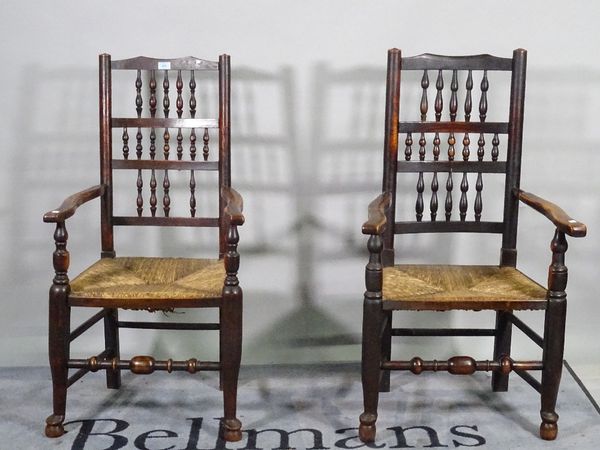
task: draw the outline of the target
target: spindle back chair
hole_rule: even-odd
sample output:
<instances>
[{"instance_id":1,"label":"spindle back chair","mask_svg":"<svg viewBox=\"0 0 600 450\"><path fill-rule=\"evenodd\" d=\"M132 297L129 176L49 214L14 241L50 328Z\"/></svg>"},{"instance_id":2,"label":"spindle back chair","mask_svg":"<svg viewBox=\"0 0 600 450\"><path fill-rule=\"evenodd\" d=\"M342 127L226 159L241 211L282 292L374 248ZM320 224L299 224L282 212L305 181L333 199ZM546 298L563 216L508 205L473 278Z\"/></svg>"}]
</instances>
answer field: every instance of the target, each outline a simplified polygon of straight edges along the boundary
<instances>
[{"instance_id":1,"label":"spindle back chair","mask_svg":"<svg viewBox=\"0 0 600 450\"><path fill-rule=\"evenodd\" d=\"M156 59L144 57L114 61L106 53L99 56L100 184L67 198L60 207L45 214L44 221L56 224L54 262L55 275L50 291L49 313L50 317L49 348L53 387L53 413L46 421L46 436L57 437L64 433L67 388L89 371L106 370L107 387L115 389L120 387L120 371L126 369L136 374L150 374L156 370L197 372L205 370L219 371L224 400L224 413L221 430L225 440L233 441L241 439L241 423L236 417L237 381L241 357L242 321L242 293L237 276L239 264L237 227L243 224L242 198L231 186L230 151L230 58L222 54L217 62L190 57L175 59ZM114 226L218 227L219 231L219 256L214 259L129 257L115 257ZM156 360L150 356L135 356L128 360L120 359L119 328L191 330L218 330L220 334L220 361L202 361L192 358L184 361ZM68 275L69 261L66 221L81 204L99 197L101 212L101 259L71 281ZM118 308L154 311L214 306L219 309L219 323L131 322L118 320ZM216 171L218 175L219 217L199 217L196 202L196 174L200 171ZM197 118L196 76L206 71L218 74L218 118ZM116 70L135 74L130 85L135 88L135 112L128 117L113 117L113 76ZM131 170L137 175L130 184L137 190L132 215L116 215L113 209L114 171ZM104 321L105 349L99 354L86 359L70 358L70 343L99 321ZM189 172L188 217L173 216L169 173L175 171ZM74 330L70 326L70 311L73 306L102 308L99 312ZM218 131L218 153L210 160L210 130ZM119 151L113 151L113 131L120 136ZM79 370L69 377L69 368Z\"/></svg>"},{"instance_id":2,"label":"spindle back chair","mask_svg":"<svg viewBox=\"0 0 600 450\"><path fill-rule=\"evenodd\" d=\"M366 290L364 298L362 372L364 411L360 418L360 437L365 443L374 440L379 391L389 391L390 370L408 370L415 374L428 370L446 370L452 374L471 374L479 370L492 371L492 387L494 391L507 391L509 373L513 370L541 394L541 438L550 440L556 438L558 417L555 408L562 366L566 304L565 234L575 237L586 236L586 225L570 218L557 206L520 189L521 157L526 67L526 50L515 50L511 59L486 55L451 57L427 54L402 59L400 50L393 49L388 52L384 157L382 194L369 205L369 220L363 225L362 232L370 236L368 243L370 258L366 268ZM493 233L502 235L499 266L397 265L393 242L398 234L452 232ZM551 243L552 256L547 287L543 287L517 270L517 225L519 200L547 217L557 227ZM478 361L468 356L456 356L444 361L426 361L416 356L409 361L391 361L391 336L494 336L493 361ZM489 329L444 329L392 328L393 310L496 310L496 327ZM511 78L508 120L500 122L487 121L489 80L488 73L493 71L509 72ZM488 174L501 174L504 178L503 220L483 220L483 176ZM421 71L419 113L415 122L400 119L401 75L407 71ZM414 220L397 221L396 196L411 193L396 191L398 175L416 174ZM516 326L543 349L542 361L514 361L510 356L512 324ZM513 310L545 310L545 325L543 338L513 314ZM464 117L459 114L459 75L464 72ZM444 109L444 76L451 75L449 105ZM478 121L474 113L476 72L481 77L479 82ZM476 175L474 200L469 204L469 173ZM428 90L431 86L435 88L432 119ZM526 370L542 370L541 383ZM399 155L399 143L404 140L404 153ZM507 137L505 149L500 145L503 134ZM426 199L425 186L430 187L430 197ZM462 138L462 152L456 142ZM412 149L418 142L418 152ZM441 142L447 135L446 146Z\"/></svg>"}]
</instances>

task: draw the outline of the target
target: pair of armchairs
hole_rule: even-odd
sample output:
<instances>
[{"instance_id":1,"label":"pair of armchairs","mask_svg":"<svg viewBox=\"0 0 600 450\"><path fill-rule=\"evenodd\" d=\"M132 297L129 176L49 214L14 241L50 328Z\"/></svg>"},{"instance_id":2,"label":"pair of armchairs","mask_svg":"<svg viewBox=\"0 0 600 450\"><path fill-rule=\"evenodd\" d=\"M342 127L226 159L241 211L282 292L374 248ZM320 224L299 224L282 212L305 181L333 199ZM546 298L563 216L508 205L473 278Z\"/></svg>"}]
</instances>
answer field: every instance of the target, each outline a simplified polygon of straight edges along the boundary
<instances>
[{"instance_id":1,"label":"pair of armchairs","mask_svg":"<svg viewBox=\"0 0 600 450\"><path fill-rule=\"evenodd\" d=\"M390 370L408 370L416 374L429 370L446 370L453 374L471 374L478 370L493 371L492 388L496 391L507 391L509 372L514 371L541 393L541 438L555 439L558 419L555 406L562 366L566 304L565 236L585 236L586 228L552 204L520 189L520 167L525 81L526 51L516 49L512 58L500 58L487 55L456 57L430 55L402 58L399 50L391 49L388 54L384 160L382 194L371 203L363 233L370 235L364 304L362 370L364 411L360 418L359 436L365 442L374 441L379 391L389 391ZM224 400L221 434L226 441L241 440L241 424L236 415L237 384L241 355L242 329L242 291L237 278L239 263L237 227L244 223L241 196L231 187L230 126L230 63L227 54L215 62L192 58L161 60L144 57L115 61L107 54L100 55L100 184L70 197L57 209L44 214L44 221L56 224L54 262L55 275L50 291L49 351L53 386L53 413L46 421L46 436L57 437L64 433L67 388L89 371L106 370L107 388L120 388L120 370L149 375L156 370L197 372L204 370L219 371ZM396 234L451 232L502 233L500 264L495 266L395 265L394 238ZM163 226L216 227L219 231L219 259L116 257L114 245L114 226ZM219 330L219 361L159 360L144 355L121 360L119 345L120 328ZM556 227L547 289L516 270L517 206L521 201L547 216ZM426 361L416 357L408 361L391 361L391 336L460 336L494 336L494 357L490 362L459 355L446 361ZM83 204L99 197L101 210L101 259L70 281L66 221ZM496 310L496 327L488 329L413 329L392 327L393 310L453 310ZM218 323L179 323L119 321L118 309L168 310L200 307L219 308ZM508 122L488 122L488 71L511 71L510 109ZM112 72L123 70L135 73L135 114L131 117L112 117ZM219 198L218 217L196 217L196 171L218 171ZM136 214L128 217L113 214L113 171L132 170L136 173ZM400 121L400 76L403 71L422 71L419 121ZM197 118L196 73L218 72L218 119ZM501 174L505 180L503 221L483 221L483 174ZM101 320L104 325L104 351L87 359L70 359L70 343ZM396 220L397 174L416 174L414 221ZM169 171L189 171L189 217L172 217ZM510 356L512 324L543 348L542 361L514 361ZM512 313L524 309L546 310L544 337L539 336ZM95 315L72 331L69 317L73 306L101 308ZM458 120L458 71L465 71L464 120ZM479 120L472 120L474 73L480 73ZM469 173L476 174L473 220L467 220L469 214ZM448 119L444 121L444 74L451 73ZM434 120L428 121L430 74L435 78ZM210 159L210 129L218 131L218 156ZM113 151L113 129L119 129L121 156ZM429 220L426 220L425 179L430 188ZM398 157L399 137L404 136L404 156ZM501 152L499 135L507 135L506 151ZM526 370L542 370L541 383ZM463 148L456 159L456 140L462 137ZM420 147L413 157L413 141ZM145 204L144 185L150 194Z\"/></svg>"}]
</instances>

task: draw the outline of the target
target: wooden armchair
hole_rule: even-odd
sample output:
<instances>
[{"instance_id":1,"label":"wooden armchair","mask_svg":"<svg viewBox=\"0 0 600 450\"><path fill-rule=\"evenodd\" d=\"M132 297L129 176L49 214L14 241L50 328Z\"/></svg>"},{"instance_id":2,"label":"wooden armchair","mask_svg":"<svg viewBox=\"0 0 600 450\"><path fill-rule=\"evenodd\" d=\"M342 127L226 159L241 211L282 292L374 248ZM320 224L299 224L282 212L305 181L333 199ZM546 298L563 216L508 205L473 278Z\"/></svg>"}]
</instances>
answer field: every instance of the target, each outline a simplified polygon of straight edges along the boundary
<instances>
[{"instance_id":1,"label":"wooden armchair","mask_svg":"<svg viewBox=\"0 0 600 450\"><path fill-rule=\"evenodd\" d=\"M68 197L60 207L45 214L44 221L57 224L54 236L56 247L53 257L55 273L49 296L49 349L53 388L53 413L46 421L45 433L49 437L58 437L64 433L67 388L89 371L106 370L107 387L116 389L120 387L120 371L127 369L136 374L150 374L156 370L197 372L205 370L219 371L224 400L224 414L221 426L223 438L229 442L241 439L241 423L236 417L237 382L241 355L242 327L242 293L237 276L239 264L237 227L243 224L242 198L231 186L230 163L230 60L228 55L221 55L217 63L191 57L161 60L144 57L115 61L105 53L99 57L100 103L100 184ZM215 259L116 257L113 229L118 226L219 227L219 258ZM176 360L156 360L150 356L137 356L121 360L119 348L119 328L190 330L218 330L220 334L220 361ZM100 197L101 219L101 259L72 280L68 276L69 261L66 222L82 204ZM179 308L219 308L219 323L183 323L118 321L118 308L155 311ZM195 174L199 171L218 171L219 217L197 217ZM205 70L218 74L218 119L196 118L196 76ZM133 170L136 175L131 184L137 187L137 196L132 206L138 213L130 216L117 216L113 211L113 172L117 170ZM135 88L135 114L131 117L112 117L112 76L115 71L133 72L131 86ZM102 352L87 359L70 359L70 343L99 321L104 321L105 346ZM189 172L189 217L172 217L169 174L176 170ZM100 308L99 312L72 331L70 325L70 311L74 306ZM120 130L122 158L113 154L113 128ZM210 158L210 129L218 130L218 154ZM135 156L129 152L129 132L135 140ZM170 117L171 96L174 100L176 117ZM78 370L69 377L69 368ZM175 89L168 93L173 79ZM142 88L150 95L146 101ZM144 193L144 183L150 190Z\"/></svg>"},{"instance_id":2,"label":"wooden armchair","mask_svg":"<svg viewBox=\"0 0 600 450\"><path fill-rule=\"evenodd\" d=\"M476 371L492 371L492 390L507 391L510 371L514 371L541 394L541 417L540 436L548 441L556 438L558 417L555 408L562 367L566 310L567 269L565 265L566 236L581 237L586 236L586 226L570 217L556 205L520 189L520 172L526 65L526 50L515 50L511 59L487 55L452 57L427 54L402 59L400 50L392 49L388 54L383 187L381 195L369 205L369 216L362 229L368 236L369 262L366 267L366 290L364 298L362 373L364 411L360 417L359 437L366 443L375 439L379 392L389 391L390 370L407 370L417 375L425 371L447 371L452 374L472 374ZM499 266L399 265L395 262L394 241L396 234L452 232L495 233L503 235ZM530 206L548 218L556 228L551 244L552 258L550 263L547 287L538 284L516 269L517 255L516 242L519 201ZM417 357L407 361L391 361L391 336L494 336L493 360L479 361L467 356L456 356L444 361L427 361ZM397 310L496 310L496 327L489 329L448 329L392 328L392 313ZM487 74L492 71L511 72L509 121L487 122L489 78ZM421 71L420 121L400 121L400 75L406 71ZM484 221L483 201L484 175L499 174L505 182L502 221ZM414 174L416 191L414 219L398 221L396 213L396 183L399 174ZM515 361L510 357L512 324L543 349L542 361ZM544 334L542 338L514 314L515 310L545 310ZM479 120L472 121L474 75L480 76ZM464 120L458 120L458 71L464 72ZM442 120L444 78L451 75L448 120ZM435 120L428 120L430 75L436 90L434 104ZM468 174L475 178L475 191L469 204L469 188L473 193ZM399 134L404 138L404 155L398 156ZM529 374L531 370L541 371L541 382ZM462 151L455 149L457 139L462 139ZM429 199L425 198L425 186L431 189ZM506 135L506 147L500 145L502 135ZM413 153L413 142L419 149Z\"/></svg>"}]
</instances>

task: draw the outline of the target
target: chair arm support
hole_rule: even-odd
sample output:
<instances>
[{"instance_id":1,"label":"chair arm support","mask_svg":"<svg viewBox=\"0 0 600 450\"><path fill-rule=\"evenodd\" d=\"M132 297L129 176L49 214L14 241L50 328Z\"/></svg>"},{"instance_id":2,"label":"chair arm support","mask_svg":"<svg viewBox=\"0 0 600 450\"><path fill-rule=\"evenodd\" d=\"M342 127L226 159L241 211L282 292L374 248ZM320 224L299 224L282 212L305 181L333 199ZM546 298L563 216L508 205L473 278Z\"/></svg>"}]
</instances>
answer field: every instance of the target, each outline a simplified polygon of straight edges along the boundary
<instances>
[{"instance_id":1,"label":"chair arm support","mask_svg":"<svg viewBox=\"0 0 600 450\"><path fill-rule=\"evenodd\" d=\"M519 200L542 214L550 220L555 225L557 229L573 237L582 237L586 236L587 228L585 224L573 219L563 210L555 204L537 196L519 189L513 191Z\"/></svg>"},{"instance_id":2,"label":"chair arm support","mask_svg":"<svg viewBox=\"0 0 600 450\"><path fill-rule=\"evenodd\" d=\"M237 191L232 188L224 185L221 189L221 195L224 201L224 214L231 225L243 225L245 219L242 213L243 207L243 200L241 195Z\"/></svg>"},{"instance_id":3,"label":"chair arm support","mask_svg":"<svg viewBox=\"0 0 600 450\"><path fill-rule=\"evenodd\" d=\"M70 217L73 216L77 208L83 204L104 194L106 187L105 185L97 185L72 195L65 199L59 208L45 213L43 217L43 221L49 223L54 223L63 222Z\"/></svg>"},{"instance_id":4,"label":"chair arm support","mask_svg":"<svg viewBox=\"0 0 600 450\"><path fill-rule=\"evenodd\" d=\"M371 202L368 207L368 219L362 226L362 234L379 235L385 231L386 224L387 222L386 213L391 204L392 198L391 192L384 192Z\"/></svg>"}]
</instances>

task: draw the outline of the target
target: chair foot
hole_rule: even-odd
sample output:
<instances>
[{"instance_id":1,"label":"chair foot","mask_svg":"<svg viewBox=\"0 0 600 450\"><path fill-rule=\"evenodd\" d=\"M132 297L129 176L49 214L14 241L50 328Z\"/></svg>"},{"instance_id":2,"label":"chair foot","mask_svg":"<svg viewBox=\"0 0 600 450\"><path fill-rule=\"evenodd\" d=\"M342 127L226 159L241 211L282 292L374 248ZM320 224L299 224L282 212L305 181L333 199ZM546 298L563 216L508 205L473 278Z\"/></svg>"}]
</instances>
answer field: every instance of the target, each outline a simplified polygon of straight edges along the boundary
<instances>
[{"instance_id":1,"label":"chair foot","mask_svg":"<svg viewBox=\"0 0 600 450\"><path fill-rule=\"evenodd\" d=\"M558 430L557 422L558 420L558 415L555 413L542 413L542 422L540 426L540 437L544 440L555 440L557 436Z\"/></svg>"},{"instance_id":2,"label":"chair foot","mask_svg":"<svg viewBox=\"0 0 600 450\"><path fill-rule=\"evenodd\" d=\"M227 442L235 442L240 441L242 437L241 429L242 423L236 418L232 419L226 419L222 420L221 426L221 430L223 439Z\"/></svg>"},{"instance_id":3,"label":"chair foot","mask_svg":"<svg viewBox=\"0 0 600 450\"><path fill-rule=\"evenodd\" d=\"M46 419L45 434L47 437L52 438L60 437L65 433L63 425L64 419L65 417L61 415L55 415L53 414Z\"/></svg>"},{"instance_id":4,"label":"chair foot","mask_svg":"<svg viewBox=\"0 0 600 450\"><path fill-rule=\"evenodd\" d=\"M364 443L374 442L376 434L376 426L375 424L377 417L375 414L368 413L364 413L360 415L359 438Z\"/></svg>"}]
</instances>

